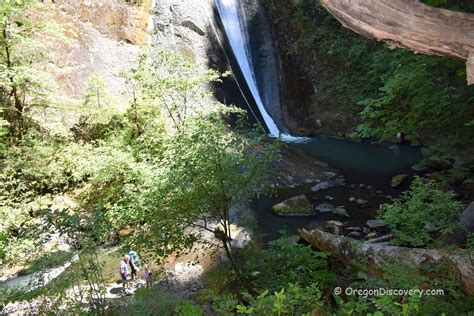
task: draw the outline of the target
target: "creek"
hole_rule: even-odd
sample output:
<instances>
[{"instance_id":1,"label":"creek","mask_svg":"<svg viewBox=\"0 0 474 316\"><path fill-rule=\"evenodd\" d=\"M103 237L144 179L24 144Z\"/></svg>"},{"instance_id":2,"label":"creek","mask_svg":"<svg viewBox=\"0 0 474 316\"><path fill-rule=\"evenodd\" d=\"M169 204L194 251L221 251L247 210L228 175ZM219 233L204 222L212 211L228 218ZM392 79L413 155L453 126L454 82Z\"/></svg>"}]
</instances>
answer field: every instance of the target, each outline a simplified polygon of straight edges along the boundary
<instances>
[{"instance_id":1,"label":"creek","mask_svg":"<svg viewBox=\"0 0 474 316\"><path fill-rule=\"evenodd\" d=\"M297 189L280 190L276 196L264 196L252 201L252 209L257 235L266 240L278 237L278 230L286 229L293 233L299 228L308 228L319 227L327 220L336 218L330 214L320 214L303 217L280 217L273 214L271 208L274 204L294 195L307 194L313 204L324 202L328 194L332 199L331 203L345 206L351 215L350 224L363 224L366 220L374 217L380 203L389 201L391 196L396 196L401 192L390 187L391 177L401 173L413 173L410 167L423 159L420 149L408 145L374 144L369 140L356 142L330 137L298 137L290 134L282 118L280 102L280 79L282 75L280 70L277 51L272 36L271 24L266 15L265 11L257 2L248 0L215 0L216 13L215 20L220 45L233 73L234 82L226 82L232 87L224 87L224 91L240 90L241 97L233 99L231 94L225 97L226 101L248 109L264 126L272 138L280 135L283 141L302 150L306 154L324 162L339 170L346 180L346 185L316 193L303 186ZM368 207L361 210L347 202L351 196L362 197L370 202Z\"/></svg>"}]
</instances>

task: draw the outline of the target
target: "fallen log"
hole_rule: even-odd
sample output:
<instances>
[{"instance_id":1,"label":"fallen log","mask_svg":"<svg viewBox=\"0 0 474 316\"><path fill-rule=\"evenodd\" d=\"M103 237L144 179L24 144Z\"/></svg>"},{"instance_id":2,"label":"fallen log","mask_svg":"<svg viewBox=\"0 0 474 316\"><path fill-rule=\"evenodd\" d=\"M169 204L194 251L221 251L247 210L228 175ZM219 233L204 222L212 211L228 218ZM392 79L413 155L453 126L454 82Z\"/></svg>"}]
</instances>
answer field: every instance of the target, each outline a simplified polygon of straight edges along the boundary
<instances>
[{"instance_id":1,"label":"fallen log","mask_svg":"<svg viewBox=\"0 0 474 316\"><path fill-rule=\"evenodd\" d=\"M433 55L449 56L466 61L467 77L468 84L474 84L474 14L456 12L429 6L417 0L321 0L321 4L337 19L346 27L364 36L386 42L393 47L403 47L412 50L416 53L421 53Z\"/></svg>"},{"instance_id":2,"label":"fallen log","mask_svg":"<svg viewBox=\"0 0 474 316\"><path fill-rule=\"evenodd\" d=\"M460 282L462 290L469 295L474 295L474 265L472 264L466 251L461 250L450 252L440 249L427 249L400 247L374 243L362 242L351 238L332 235L319 229L311 230L302 229L298 231L300 236L314 247L331 254L345 263L350 264L362 264L366 266L368 271L375 272L380 271L384 264L398 262L411 267L418 268L428 265L448 264L449 268L448 272Z\"/></svg>"}]
</instances>

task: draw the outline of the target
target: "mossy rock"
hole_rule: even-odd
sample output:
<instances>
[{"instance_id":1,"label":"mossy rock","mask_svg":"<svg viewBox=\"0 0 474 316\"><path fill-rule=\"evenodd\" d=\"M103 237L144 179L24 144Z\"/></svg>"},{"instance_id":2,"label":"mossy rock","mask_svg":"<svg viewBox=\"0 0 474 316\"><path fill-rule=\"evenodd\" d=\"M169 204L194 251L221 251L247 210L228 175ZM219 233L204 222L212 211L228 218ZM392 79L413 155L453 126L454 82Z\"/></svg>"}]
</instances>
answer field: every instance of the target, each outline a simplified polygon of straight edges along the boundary
<instances>
[{"instance_id":1,"label":"mossy rock","mask_svg":"<svg viewBox=\"0 0 474 316\"><path fill-rule=\"evenodd\" d=\"M315 214L312 206L305 195L296 196L277 204L272 207L272 211L276 214L280 216L294 216L311 215Z\"/></svg>"}]
</instances>

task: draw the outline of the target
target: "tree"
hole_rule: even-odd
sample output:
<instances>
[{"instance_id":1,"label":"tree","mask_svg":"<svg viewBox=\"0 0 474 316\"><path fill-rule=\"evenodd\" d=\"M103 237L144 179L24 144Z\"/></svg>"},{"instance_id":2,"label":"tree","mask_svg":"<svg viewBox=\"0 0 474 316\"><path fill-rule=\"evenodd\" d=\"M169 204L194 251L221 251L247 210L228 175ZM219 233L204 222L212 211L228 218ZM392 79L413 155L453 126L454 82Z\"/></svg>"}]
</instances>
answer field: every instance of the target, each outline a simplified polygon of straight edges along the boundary
<instances>
[{"instance_id":1,"label":"tree","mask_svg":"<svg viewBox=\"0 0 474 316\"><path fill-rule=\"evenodd\" d=\"M47 85L48 77L45 72L35 68L35 64L44 61L47 55L47 47L38 38L40 33L51 35L54 28L50 22L46 22L40 18L40 14L34 14L45 8L45 5L33 0L23 0L21 1L1 1L0 6L0 91L2 102L2 107L5 107L4 118L10 123L10 127L16 137L21 138L25 131L25 119L31 107L45 104L45 92Z\"/></svg>"},{"instance_id":2,"label":"tree","mask_svg":"<svg viewBox=\"0 0 474 316\"><path fill-rule=\"evenodd\" d=\"M190 116L204 114L206 109L212 108L212 102L208 97L210 93L205 87L206 84L220 80L221 74L213 70L203 70L200 64L195 64L183 56L174 52L157 48L158 47L151 47L143 50L138 59L137 67L131 69L129 73L124 75L128 82L134 100L142 100L150 104L160 107L167 116L172 122L174 128L179 129L184 125Z\"/></svg>"},{"instance_id":3,"label":"tree","mask_svg":"<svg viewBox=\"0 0 474 316\"><path fill-rule=\"evenodd\" d=\"M229 243L232 239L229 211L234 206L243 204L263 191L268 174L268 169L276 151L277 145L266 141L264 134L253 131L231 131L217 112L203 119L199 119L171 139L173 145L168 152L166 162L168 166L171 187L167 187L164 198L169 203L166 209L166 214L171 215L173 219L191 226L214 232L237 274L239 270L232 253ZM234 111L234 109L224 109L228 111Z\"/></svg>"},{"instance_id":4,"label":"tree","mask_svg":"<svg viewBox=\"0 0 474 316\"><path fill-rule=\"evenodd\" d=\"M214 104L209 97L209 92L205 85L212 81L220 80L220 75L216 71L206 70L175 53L152 48L140 56L138 67L132 70L128 82L132 84L135 98L159 106L172 123L172 130L164 141L163 159L153 177L151 188L139 198L134 197L135 208L124 216L124 223L132 223L141 228L139 233L146 244L161 248L157 252L163 255L181 249L189 248L200 235L189 233L189 228L196 228L213 232L219 240L236 273L240 273L229 245L232 238L229 212L232 207L246 202L263 191L269 167L278 145L268 140L262 130L255 130L244 124L245 120L243 113L235 108ZM226 122L225 116L240 117L233 131Z\"/></svg>"},{"instance_id":5,"label":"tree","mask_svg":"<svg viewBox=\"0 0 474 316\"><path fill-rule=\"evenodd\" d=\"M107 84L105 80L101 76L97 75L93 75L88 79L87 89L86 93L84 97L84 106L95 106L100 109L105 101L104 98L106 97L107 91L106 93Z\"/></svg>"}]
</instances>

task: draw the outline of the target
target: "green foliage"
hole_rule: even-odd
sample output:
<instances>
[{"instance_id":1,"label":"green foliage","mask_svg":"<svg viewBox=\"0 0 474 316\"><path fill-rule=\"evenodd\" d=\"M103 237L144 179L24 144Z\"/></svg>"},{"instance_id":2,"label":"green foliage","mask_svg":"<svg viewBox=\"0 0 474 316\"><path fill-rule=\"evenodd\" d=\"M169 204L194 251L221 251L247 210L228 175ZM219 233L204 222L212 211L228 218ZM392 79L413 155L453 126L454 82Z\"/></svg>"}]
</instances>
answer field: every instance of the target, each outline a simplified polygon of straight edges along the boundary
<instances>
[{"instance_id":1,"label":"green foliage","mask_svg":"<svg viewBox=\"0 0 474 316\"><path fill-rule=\"evenodd\" d=\"M8 142L7 136L8 132L8 128L9 124L8 121L4 120L3 117L3 110L4 110L1 106L0 109L0 157L4 156L3 155L3 154L7 148Z\"/></svg>"},{"instance_id":2,"label":"green foliage","mask_svg":"<svg viewBox=\"0 0 474 316\"><path fill-rule=\"evenodd\" d=\"M425 0L426 3L433 6L441 6L446 4L447 2L447 0Z\"/></svg>"},{"instance_id":3,"label":"green foliage","mask_svg":"<svg viewBox=\"0 0 474 316\"><path fill-rule=\"evenodd\" d=\"M328 289L333 287L336 280L336 275L329 271L327 254L314 251L308 246L292 244L290 236L284 236L282 238L269 242L269 249L249 249L244 256L246 262L244 266L245 272L252 281L253 286L260 290L278 291L284 285L297 282L302 286L308 286L312 283L318 283L321 289Z\"/></svg>"},{"instance_id":4,"label":"green foliage","mask_svg":"<svg viewBox=\"0 0 474 316\"><path fill-rule=\"evenodd\" d=\"M474 117L474 88L466 84L465 66L464 62L444 57L419 55L407 50L401 49L390 50L387 45L362 37L345 28L318 3L310 1L275 1L263 0L270 9L271 16L276 25L278 46L282 54L288 55L291 69L296 67L298 76L304 76L310 83L304 98L301 102L307 102L309 121L313 122L317 119L322 120L322 127L314 132L349 137L358 129L359 136L364 137L377 136L381 141L394 139L398 132L403 132L411 143L432 147L445 154L459 156L463 162L472 162L473 152L470 140L474 138L474 129L471 123ZM473 8L472 1L445 0L436 0L431 3L438 6L444 2L446 8ZM309 124L309 128L314 128L314 124Z\"/></svg>"},{"instance_id":5,"label":"green foliage","mask_svg":"<svg viewBox=\"0 0 474 316\"><path fill-rule=\"evenodd\" d=\"M465 12L474 13L474 4L469 0L421 0L421 2L423 2L427 4L432 6L444 8L456 11L460 11Z\"/></svg>"},{"instance_id":6,"label":"green foliage","mask_svg":"<svg viewBox=\"0 0 474 316\"><path fill-rule=\"evenodd\" d=\"M136 315L179 316L198 316L205 315L204 310L193 302L182 299L178 299L167 293L160 293L154 290L141 289L135 293L132 303L119 310L122 311L126 311L127 314Z\"/></svg>"},{"instance_id":7,"label":"green foliage","mask_svg":"<svg viewBox=\"0 0 474 316\"><path fill-rule=\"evenodd\" d=\"M316 313L324 304L322 300L322 295L316 282L308 286L304 287L297 284L291 284L271 294L269 290L262 291L259 295L255 297L246 294L247 304L239 304L232 306L235 301L232 297L224 298L219 302L213 306L218 313L224 315L244 314L249 315L311 315L313 311ZM230 304L223 301L227 300Z\"/></svg>"},{"instance_id":8,"label":"green foliage","mask_svg":"<svg viewBox=\"0 0 474 316\"><path fill-rule=\"evenodd\" d=\"M38 17L32 18L28 13L35 9L37 13L45 9L45 5L37 1L24 0L22 1L1 1L0 6L0 90L4 118L8 121L13 132L19 137L26 131L25 120L32 107L45 105L46 97L45 93L49 84L47 74L34 66L38 63L44 61L47 55L47 46L37 39L40 33L46 36L52 36L54 28L50 24Z\"/></svg>"},{"instance_id":9,"label":"green foliage","mask_svg":"<svg viewBox=\"0 0 474 316\"><path fill-rule=\"evenodd\" d=\"M163 255L167 248L160 245L167 244L169 252L186 246L200 235L186 234L186 227L194 227L214 232L215 226L221 227L227 239L230 235L229 210L233 206L247 201L264 189L263 185L268 174L266 171L274 153L274 145L264 143L264 138L244 131L238 133L229 129L218 112L208 114L205 118L197 117L189 120L164 141L163 159L155 173L150 175L150 190L141 196L134 191L132 207L127 212L115 211L111 217L123 219L124 223L136 224L138 228L136 237L146 237L135 242L153 247L157 254Z\"/></svg>"},{"instance_id":10,"label":"green foliage","mask_svg":"<svg viewBox=\"0 0 474 316\"><path fill-rule=\"evenodd\" d=\"M474 264L474 233L468 233L467 236L466 248L468 252L469 258L471 262L471 264Z\"/></svg>"},{"instance_id":11,"label":"green foliage","mask_svg":"<svg viewBox=\"0 0 474 316\"><path fill-rule=\"evenodd\" d=\"M206 272L205 276L206 278L206 286L211 292L215 294L222 295L229 292L231 288L232 283L233 279L229 275L227 267L221 266L217 266L211 270Z\"/></svg>"},{"instance_id":12,"label":"green foliage","mask_svg":"<svg viewBox=\"0 0 474 316\"><path fill-rule=\"evenodd\" d=\"M92 75L89 79L85 96L84 97L84 105L88 105L93 106L99 108L103 105L104 101L103 99L106 95L106 90L107 84L105 80L101 77L97 75Z\"/></svg>"},{"instance_id":13,"label":"green foliage","mask_svg":"<svg viewBox=\"0 0 474 316\"><path fill-rule=\"evenodd\" d=\"M189 117L196 115L204 115L206 110L212 109L212 104L209 97L211 92L204 86L211 82L220 80L221 75L217 72L213 70L203 70L199 64L195 64L184 56L171 51L161 49L157 47L150 47L143 50L138 59L138 65L123 76L127 79L130 93L133 97L134 103L146 102L158 106L167 116L172 122L174 127L178 129L184 125Z\"/></svg>"},{"instance_id":14,"label":"green foliage","mask_svg":"<svg viewBox=\"0 0 474 316\"><path fill-rule=\"evenodd\" d=\"M356 310L362 308L364 312L376 309L390 315L428 315L445 313L446 315L455 314L465 314L473 308L474 301L463 294L459 283L449 273L449 266L441 264L437 266L429 265L419 268L415 268L396 262L389 262L379 268L381 268L380 273L376 276L359 273L358 278L351 282L350 287L354 289L391 289L414 290L424 291L429 290L440 290L444 292L434 295L429 295L425 292L420 297L420 294L411 295L407 294L395 295L364 295L356 297L352 296L348 297L341 296L336 299L341 309L357 311L357 314L361 314L362 310Z\"/></svg>"},{"instance_id":15,"label":"green foliage","mask_svg":"<svg viewBox=\"0 0 474 316\"><path fill-rule=\"evenodd\" d=\"M374 98L366 98L357 103L362 106L361 116L365 120L358 130L363 137L378 136L383 140L393 139L397 132L404 132L408 140L413 144L429 145L443 152L461 152L468 161L470 149L465 146L474 135L474 129L467 124L473 117L472 103L474 98L474 89L465 85L465 65L461 62L447 58L417 55L405 50L397 50L393 52L381 51L375 54L369 75L376 78L380 78L383 85L380 90L379 96Z\"/></svg>"},{"instance_id":16,"label":"green foliage","mask_svg":"<svg viewBox=\"0 0 474 316\"><path fill-rule=\"evenodd\" d=\"M243 128L239 122L233 131L223 117L235 116L244 120L242 112L232 107L226 107L215 104L210 100L206 84L212 81L220 80L220 75L214 71L203 71L200 66L175 53L151 47L140 55L137 67L125 75L133 101L131 109L127 116L131 119L130 132L143 138L144 131L142 125L136 123L144 116L140 112L143 104L160 107L160 112L166 115L169 133L139 156L147 159L144 164L155 163L153 171L147 174L145 182L151 185L140 184L140 189L130 190L130 194L119 193L122 198L113 206L107 206L109 217L123 224L130 224L139 227L135 235L135 242L152 247L161 256L169 252L188 247L198 236L184 233L186 227L196 227L213 232L216 226L220 227L224 232L223 245L229 255L228 242L230 235L229 210L232 206L244 203L261 191L267 176L267 169L274 156L276 144L266 141L263 131ZM156 148L161 150L156 158ZM108 176L112 173L108 171L104 174Z\"/></svg>"},{"instance_id":17,"label":"green foliage","mask_svg":"<svg viewBox=\"0 0 474 316\"><path fill-rule=\"evenodd\" d=\"M30 274L36 272L40 272L48 269L57 267L69 261L73 257L73 253L66 251L56 251L52 253L45 256L40 257L33 261L30 266L26 269L22 270L17 274L21 275Z\"/></svg>"},{"instance_id":18,"label":"green foliage","mask_svg":"<svg viewBox=\"0 0 474 316\"><path fill-rule=\"evenodd\" d=\"M454 199L455 195L452 191L443 192L434 181L425 182L420 178L416 176L409 190L403 193L401 197L390 204L383 204L380 209L381 214L380 216L389 226L395 238L393 242L399 245L408 245L416 247L423 246L433 240L432 235L425 229L428 224L430 228L443 236L453 231L457 219L462 209L462 204Z\"/></svg>"}]
</instances>

